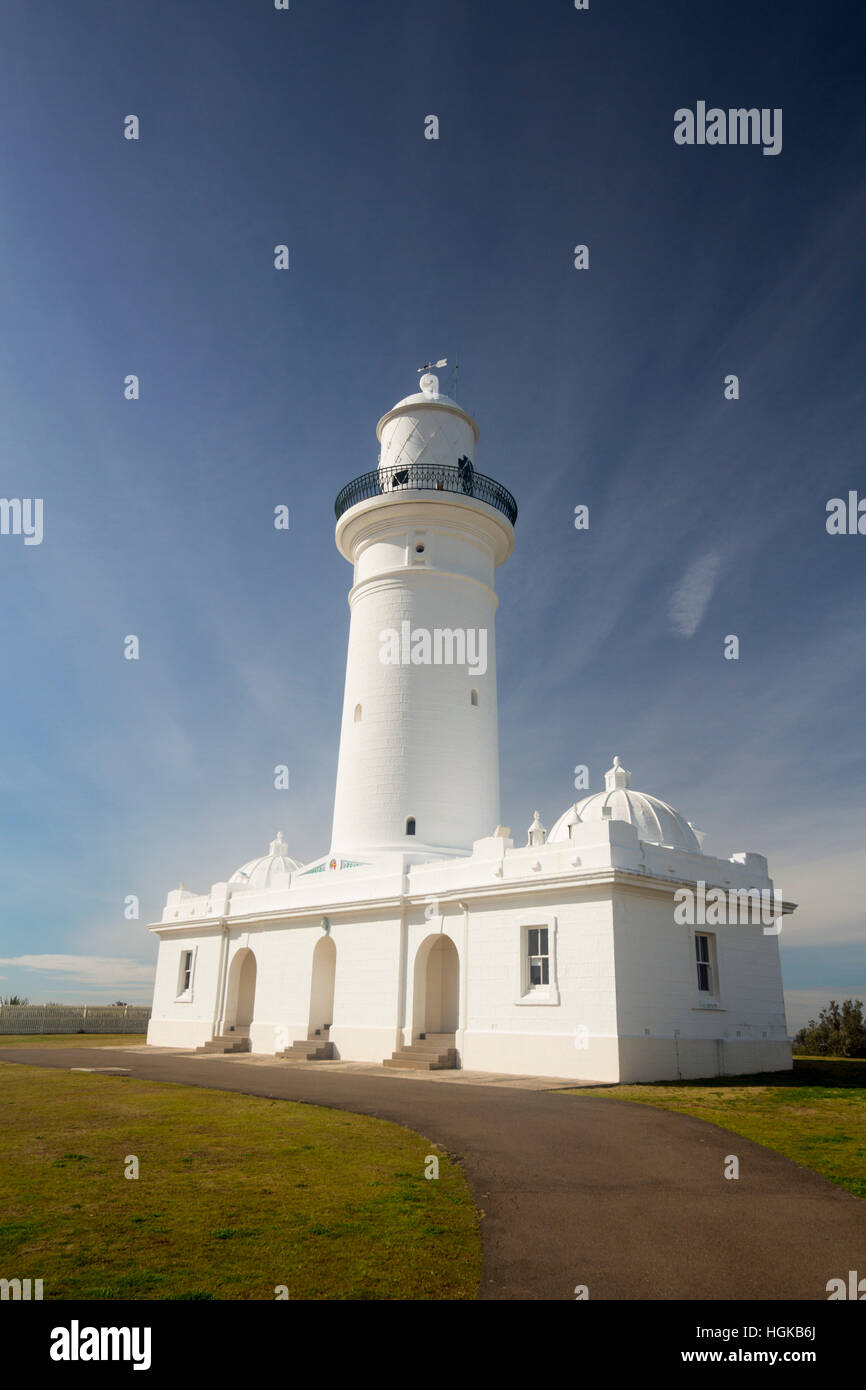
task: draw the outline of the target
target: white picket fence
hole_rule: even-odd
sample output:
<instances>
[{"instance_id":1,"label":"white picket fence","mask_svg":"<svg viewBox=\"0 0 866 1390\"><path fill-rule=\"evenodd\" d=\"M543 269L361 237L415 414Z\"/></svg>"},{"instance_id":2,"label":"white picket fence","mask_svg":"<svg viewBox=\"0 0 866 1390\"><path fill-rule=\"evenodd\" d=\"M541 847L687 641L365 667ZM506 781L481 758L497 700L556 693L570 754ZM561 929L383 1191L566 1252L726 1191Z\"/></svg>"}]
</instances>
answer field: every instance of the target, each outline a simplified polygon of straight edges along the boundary
<instances>
[{"instance_id":1,"label":"white picket fence","mask_svg":"<svg viewBox=\"0 0 866 1390\"><path fill-rule=\"evenodd\" d=\"M151 1011L150 1007L125 1005L120 1006L11 1005L0 1005L0 1034L103 1033L146 1033Z\"/></svg>"}]
</instances>

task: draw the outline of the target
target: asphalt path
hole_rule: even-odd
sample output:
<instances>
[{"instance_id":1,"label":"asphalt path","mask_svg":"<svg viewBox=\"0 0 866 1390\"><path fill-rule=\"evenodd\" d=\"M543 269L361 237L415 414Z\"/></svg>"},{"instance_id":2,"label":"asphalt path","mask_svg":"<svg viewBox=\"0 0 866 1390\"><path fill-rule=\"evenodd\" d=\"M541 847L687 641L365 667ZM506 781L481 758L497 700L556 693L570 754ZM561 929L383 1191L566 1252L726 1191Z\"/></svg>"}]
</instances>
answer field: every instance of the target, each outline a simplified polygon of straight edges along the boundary
<instances>
[{"instance_id":1,"label":"asphalt path","mask_svg":"<svg viewBox=\"0 0 866 1390\"><path fill-rule=\"evenodd\" d=\"M435 1083L397 1074L378 1075L293 1063L107 1048L0 1048L0 1061L60 1068L120 1068L136 1078L219 1089L328 1106L393 1121L416 1130L460 1159L482 1218L483 1265L479 1298L494 1300L571 1300L582 1285L592 1300L827 1300L827 1282L856 1270L866 1276L866 1204L813 1173L764 1148L700 1120L624 1101L493 1085ZM739 1157L739 1179L723 1177L727 1155Z\"/></svg>"}]
</instances>

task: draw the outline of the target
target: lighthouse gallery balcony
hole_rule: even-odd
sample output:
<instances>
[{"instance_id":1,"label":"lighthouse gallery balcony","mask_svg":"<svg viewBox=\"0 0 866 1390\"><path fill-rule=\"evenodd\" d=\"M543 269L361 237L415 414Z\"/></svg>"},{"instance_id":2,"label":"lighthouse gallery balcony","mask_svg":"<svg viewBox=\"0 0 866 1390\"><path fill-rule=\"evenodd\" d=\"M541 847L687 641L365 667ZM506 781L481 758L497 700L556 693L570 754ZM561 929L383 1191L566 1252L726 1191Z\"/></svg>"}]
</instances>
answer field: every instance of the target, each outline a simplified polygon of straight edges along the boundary
<instances>
[{"instance_id":1,"label":"lighthouse gallery balcony","mask_svg":"<svg viewBox=\"0 0 866 1390\"><path fill-rule=\"evenodd\" d=\"M355 478L341 489L335 501L335 513L337 520L350 508L360 502L401 489L457 493L484 502L503 513L513 527L517 516L517 504L511 493L495 480L476 472L467 459L455 465L413 463L405 466L377 468Z\"/></svg>"}]
</instances>

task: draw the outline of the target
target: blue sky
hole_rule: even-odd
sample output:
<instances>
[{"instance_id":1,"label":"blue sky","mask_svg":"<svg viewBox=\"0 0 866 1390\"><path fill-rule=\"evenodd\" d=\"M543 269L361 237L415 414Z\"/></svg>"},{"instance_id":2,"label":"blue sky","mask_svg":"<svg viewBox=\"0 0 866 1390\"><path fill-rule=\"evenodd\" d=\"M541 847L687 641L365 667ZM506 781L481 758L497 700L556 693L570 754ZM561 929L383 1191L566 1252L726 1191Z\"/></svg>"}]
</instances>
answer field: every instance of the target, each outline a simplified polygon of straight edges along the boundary
<instances>
[{"instance_id":1,"label":"blue sky","mask_svg":"<svg viewBox=\"0 0 866 1390\"><path fill-rule=\"evenodd\" d=\"M547 825L574 799L573 767L586 762L594 790L617 752L640 789L662 796L708 832L708 853L765 852L781 891L801 905L781 937L793 1025L831 996L866 995L863 904L866 537L826 534L826 500L865 488L863 335L866 132L862 103L862 14L855 4L639 3L438 4L294 0L284 13L262 0L60 4L7 0L0 18L0 450L3 496L44 498L44 543L0 535L3 614L0 672L0 988L43 1000L148 1000L156 942L145 930L176 883L206 889L283 832L303 860L328 849L348 618L348 568L333 546L333 496L348 479L376 465L375 421L417 381L416 367L433 355L461 359L459 397L482 427L476 465L512 490L520 506L515 553L499 575L498 647L503 819L520 839L537 805ZM783 149L683 147L673 141L675 109L708 105L783 108ZM290 765L291 791L273 790L274 764ZM272 529L276 504L291 507L290 532ZM274 271L275 244L290 246L291 270ZM127 633L140 636L141 660L122 659ZM740 636L740 661L722 659L726 634ZM126 374L141 377L141 400L123 399ZM573 269L575 244L590 246L590 270ZM590 506L589 531L573 529L576 504ZM140 116L141 139L122 138L128 113ZM741 399L725 401L723 379L738 374ZM123 900L140 897L141 920L124 920ZM428 113L440 117L439 141L423 138Z\"/></svg>"}]
</instances>

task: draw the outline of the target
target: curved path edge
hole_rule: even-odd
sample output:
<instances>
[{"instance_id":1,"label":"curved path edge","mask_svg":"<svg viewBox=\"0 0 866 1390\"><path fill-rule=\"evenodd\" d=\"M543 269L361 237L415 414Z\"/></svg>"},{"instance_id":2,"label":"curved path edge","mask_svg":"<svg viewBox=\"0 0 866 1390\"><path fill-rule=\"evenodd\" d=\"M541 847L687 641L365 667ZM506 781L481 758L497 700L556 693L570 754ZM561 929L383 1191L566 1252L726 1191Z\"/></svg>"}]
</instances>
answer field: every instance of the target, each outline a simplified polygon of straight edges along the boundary
<instances>
[{"instance_id":1,"label":"curved path edge","mask_svg":"<svg viewBox=\"0 0 866 1390\"><path fill-rule=\"evenodd\" d=\"M855 1269L866 1273L866 1204L817 1174L745 1138L698 1119L626 1101L487 1084L434 1084L409 1077L246 1058L195 1057L183 1052L129 1048L1 1048L0 1061L57 1068L120 1068L139 1079L210 1088L326 1106L397 1122L419 1132L460 1159L482 1219L482 1274L479 1298L498 1300L570 1300L577 1285L585 1285L592 1300L827 1300L826 1283ZM725 1160L730 1153L740 1158L740 1179L724 1179Z\"/></svg>"}]
</instances>

